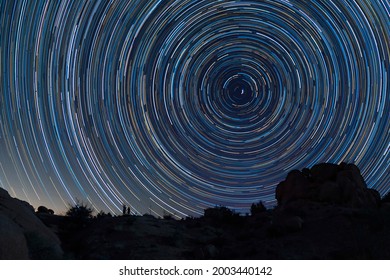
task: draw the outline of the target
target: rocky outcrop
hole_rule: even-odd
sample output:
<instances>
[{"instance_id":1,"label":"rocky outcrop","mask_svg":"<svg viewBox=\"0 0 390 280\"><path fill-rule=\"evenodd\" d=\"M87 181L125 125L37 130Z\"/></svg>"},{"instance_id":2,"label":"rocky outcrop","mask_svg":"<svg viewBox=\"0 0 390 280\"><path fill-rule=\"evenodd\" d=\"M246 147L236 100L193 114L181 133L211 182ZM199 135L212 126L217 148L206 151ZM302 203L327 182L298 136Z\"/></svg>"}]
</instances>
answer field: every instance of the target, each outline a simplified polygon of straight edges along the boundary
<instances>
[{"instance_id":1,"label":"rocky outcrop","mask_svg":"<svg viewBox=\"0 0 390 280\"><path fill-rule=\"evenodd\" d=\"M1 231L0 238L0 259L57 259L62 258L62 251L59 238L37 218L34 212L34 208L26 202L13 198L4 190L0 188L0 227Z\"/></svg>"},{"instance_id":2,"label":"rocky outcrop","mask_svg":"<svg viewBox=\"0 0 390 280\"><path fill-rule=\"evenodd\" d=\"M285 180L278 185L276 189L276 198L280 207L284 207L299 200L315 202L355 208L377 208L380 203L380 195L376 190L368 189L359 169L356 165L343 163L339 165L327 163L323 163L314 166L310 169L305 169L301 171L297 170L291 171Z\"/></svg>"},{"instance_id":3,"label":"rocky outcrop","mask_svg":"<svg viewBox=\"0 0 390 280\"><path fill-rule=\"evenodd\" d=\"M37 209L37 213L42 214L48 214L53 215L54 213L55 212L51 209L46 208L48 207L43 206L39 206Z\"/></svg>"}]
</instances>

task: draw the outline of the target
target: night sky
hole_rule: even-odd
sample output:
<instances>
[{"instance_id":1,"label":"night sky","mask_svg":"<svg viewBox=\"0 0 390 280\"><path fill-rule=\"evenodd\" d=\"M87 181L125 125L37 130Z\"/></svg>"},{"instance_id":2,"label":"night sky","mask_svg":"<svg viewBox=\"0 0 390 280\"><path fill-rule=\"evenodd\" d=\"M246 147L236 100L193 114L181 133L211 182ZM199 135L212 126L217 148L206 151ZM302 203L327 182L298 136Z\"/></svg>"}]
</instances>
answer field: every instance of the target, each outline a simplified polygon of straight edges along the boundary
<instances>
[{"instance_id":1,"label":"night sky","mask_svg":"<svg viewBox=\"0 0 390 280\"><path fill-rule=\"evenodd\" d=\"M98 211L121 213L123 204L130 205L133 214L150 213L160 215L169 213L179 216L203 214L203 208L223 205L245 213L252 203L262 200L271 208L275 203L275 187L291 170L309 167L321 162L354 163L360 168L368 186L384 194L390 189L390 4L388 0L312 0L203 1L199 0L130 0L121 1L0 1L0 187L5 189L13 196L29 202L34 206L44 205L62 214L69 204L79 200L89 203Z\"/></svg>"}]
</instances>

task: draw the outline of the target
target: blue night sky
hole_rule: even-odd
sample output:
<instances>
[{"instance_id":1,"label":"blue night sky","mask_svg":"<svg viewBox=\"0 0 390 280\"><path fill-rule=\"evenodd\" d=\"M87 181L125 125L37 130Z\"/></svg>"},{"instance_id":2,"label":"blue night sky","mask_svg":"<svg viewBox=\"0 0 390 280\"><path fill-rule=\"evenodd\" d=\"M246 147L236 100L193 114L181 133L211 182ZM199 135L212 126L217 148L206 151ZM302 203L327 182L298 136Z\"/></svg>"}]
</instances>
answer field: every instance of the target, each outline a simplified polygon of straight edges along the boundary
<instances>
[{"instance_id":1,"label":"blue night sky","mask_svg":"<svg viewBox=\"0 0 390 280\"><path fill-rule=\"evenodd\" d=\"M0 1L0 187L5 189L13 196L27 201L36 207L43 204L60 214L77 199L89 203L98 211L121 213L123 204L130 205L134 214L152 213L196 216L203 213L204 208L223 205L245 213L252 203L262 200L269 206L275 205L275 187L291 170L310 167L319 162L354 163L359 166L369 188L376 188L383 196L390 189L390 5L388 0L291 0L223 1L183 0L130 0L121 1Z\"/></svg>"}]
</instances>

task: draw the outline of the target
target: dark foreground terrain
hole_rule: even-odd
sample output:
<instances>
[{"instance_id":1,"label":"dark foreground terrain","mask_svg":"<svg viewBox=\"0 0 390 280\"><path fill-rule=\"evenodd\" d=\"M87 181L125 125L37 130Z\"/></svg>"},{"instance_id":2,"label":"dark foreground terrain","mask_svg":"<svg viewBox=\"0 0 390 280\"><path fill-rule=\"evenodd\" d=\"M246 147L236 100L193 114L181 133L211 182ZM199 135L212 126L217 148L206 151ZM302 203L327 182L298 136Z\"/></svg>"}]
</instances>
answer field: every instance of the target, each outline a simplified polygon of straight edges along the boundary
<instances>
[{"instance_id":1,"label":"dark foreground terrain","mask_svg":"<svg viewBox=\"0 0 390 280\"><path fill-rule=\"evenodd\" d=\"M250 215L241 216L224 207L206 209L203 217L176 220L169 216L164 219L158 219L150 215L138 216L127 215L116 217L101 215L92 218L59 216L44 211L34 212L33 208L25 202L10 197L6 191L0 189L0 259L306 259L390 259L390 205L388 197L381 198L375 190L368 189L357 167L350 164L319 164L310 169L290 172L286 179L277 186L276 191L277 207L268 211L259 203L253 205Z\"/></svg>"}]
</instances>

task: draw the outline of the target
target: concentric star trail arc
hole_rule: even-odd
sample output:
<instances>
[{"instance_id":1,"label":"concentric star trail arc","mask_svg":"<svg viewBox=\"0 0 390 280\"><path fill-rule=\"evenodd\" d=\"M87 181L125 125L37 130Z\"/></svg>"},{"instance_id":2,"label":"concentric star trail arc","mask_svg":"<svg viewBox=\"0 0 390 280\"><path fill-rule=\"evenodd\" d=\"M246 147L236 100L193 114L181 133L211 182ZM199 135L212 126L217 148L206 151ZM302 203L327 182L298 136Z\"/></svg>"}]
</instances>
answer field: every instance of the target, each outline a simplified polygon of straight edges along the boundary
<instances>
[{"instance_id":1,"label":"concentric star trail arc","mask_svg":"<svg viewBox=\"0 0 390 280\"><path fill-rule=\"evenodd\" d=\"M0 1L0 79L2 84L0 102L0 187L35 206L45 205L60 213L78 199L90 203L97 212L101 210L119 214L123 204L130 206L133 214L149 213L198 216L208 207L223 205L241 212L247 212L251 204L260 200L271 206L275 204L274 193L276 185L293 169L301 169L322 162L350 162L359 166L369 187L377 189L382 195L388 192L390 185L390 90L389 68L390 54L390 3L382 0L250 1L137 0L125 1L21 1Z\"/></svg>"}]
</instances>

